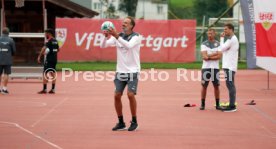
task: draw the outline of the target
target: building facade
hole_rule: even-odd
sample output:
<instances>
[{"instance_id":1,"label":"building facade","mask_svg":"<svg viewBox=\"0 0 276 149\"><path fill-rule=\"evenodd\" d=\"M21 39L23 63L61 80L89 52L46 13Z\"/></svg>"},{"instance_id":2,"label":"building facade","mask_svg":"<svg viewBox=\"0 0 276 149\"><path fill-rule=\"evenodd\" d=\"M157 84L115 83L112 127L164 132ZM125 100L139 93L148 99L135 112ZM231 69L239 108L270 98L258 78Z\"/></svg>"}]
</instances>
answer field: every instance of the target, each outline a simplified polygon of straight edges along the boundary
<instances>
[{"instance_id":1,"label":"building facade","mask_svg":"<svg viewBox=\"0 0 276 149\"><path fill-rule=\"evenodd\" d=\"M44 30L47 28L51 28L55 29L55 20L57 17L76 18L92 18L98 15L97 12L77 4L72 1L66 0L44 0L45 11L43 11L43 0L25 0L24 6L19 8L15 7L15 2L10 0L6 0L1 2L1 13L0 17L1 21L1 27L9 26L10 32L10 36L15 40L17 51L14 57L14 63L17 65L36 65L36 58L39 53L41 48L44 44Z\"/></svg>"},{"instance_id":2,"label":"building facade","mask_svg":"<svg viewBox=\"0 0 276 149\"><path fill-rule=\"evenodd\" d=\"M136 12L136 19L156 20L167 20L168 18L168 4L167 0L138 0L138 2ZM108 8L108 6L113 5L115 8L115 16L117 16L119 18L123 18L127 16L128 15L124 12L119 11L120 0L108 0L108 4L104 3L103 0L91 0L91 9L92 9L100 13L100 15L93 18L96 18L94 19L108 18L105 12Z\"/></svg>"}]
</instances>

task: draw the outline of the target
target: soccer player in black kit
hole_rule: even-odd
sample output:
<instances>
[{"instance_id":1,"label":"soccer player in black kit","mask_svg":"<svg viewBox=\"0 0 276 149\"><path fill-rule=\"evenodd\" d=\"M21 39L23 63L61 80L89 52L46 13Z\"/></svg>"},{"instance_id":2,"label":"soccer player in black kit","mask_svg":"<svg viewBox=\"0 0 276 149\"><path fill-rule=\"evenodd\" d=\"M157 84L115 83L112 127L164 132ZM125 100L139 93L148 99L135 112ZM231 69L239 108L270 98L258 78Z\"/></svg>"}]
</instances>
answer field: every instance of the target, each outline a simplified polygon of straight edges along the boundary
<instances>
[{"instance_id":1,"label":"soccer player in black kit","mask_svg":"<svg viewBox=\"0 0 276 149\"><path fill-rule=\"evenodd\" d=\"M47 40L46 44L45 44L41 50L39 55L37 59L38 63L41 63L41 57L44 56L45 56L44 64L43 77L43 89L37 94L46 94L47 92L47 84L50 78L49 79L49 75L52 79L52 87L50 91L49 90L49 94L55 94L56 73L57 55L57 54L59 51L59 47L58 42L55 38L55 31L52 29L48 29L46 30L45 31L45 36Z\"/></svg>"}]
</instances>

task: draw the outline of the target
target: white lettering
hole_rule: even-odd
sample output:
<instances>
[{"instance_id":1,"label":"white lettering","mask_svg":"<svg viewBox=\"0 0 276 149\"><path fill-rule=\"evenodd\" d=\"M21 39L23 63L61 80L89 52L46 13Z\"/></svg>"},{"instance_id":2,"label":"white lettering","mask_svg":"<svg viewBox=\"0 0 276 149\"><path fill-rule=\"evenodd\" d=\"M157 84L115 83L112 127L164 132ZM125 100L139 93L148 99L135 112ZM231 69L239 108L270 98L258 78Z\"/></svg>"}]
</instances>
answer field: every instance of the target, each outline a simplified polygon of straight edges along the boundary
<instances>
[{"instance_id":1,"label":"white lettering","mask_svg":"<svg viewBox=\"0 0 276 149\"><path fill-rule=\"evenodd\" d=\"M186 48L187 46L186 41L188 41L188 38L186 36L182 36L184 37L180 40L183 41L181 43L181 47L182 47Z\"/></svg>"},{"instance_id":2,"label":"white lettering","mask_svg":"<svg viewBox=\"0 0 276 149\"><path fill-rule=\"evenodd\" d=\"M179 41L181 41L181 39L179 38L174 38L174 43L173 47L177 47Z\"/></svg>"},{"instance_id":3,"label":"white lettering","mask_svg":"<svg viewBox=\"0 0 276 149\"><path fill-rule=\"evenodd\" d=\"M146 47L151 47L153 45L149 42L153 40L154 39L150 36L152 35L149 35L146 39Z\"/></svg>"},{"instance_id":4,"label":"white lettering","mask_svg":"<svg viewBox=\"0 0 276 149\"><path fill-rule=\"evenodd\" d=\"M62 81L67 81L65 80L68 76L68 78L73 76L73 70L70 68L62 68ZM69 72L69 74L66 74L66 72Z\"/></svg>"},{"instance_id":5,"label":"white lettering","mask_svg":"<svg viewBox=\"0 0 276 149\"><path fill-rule=\"evenodd\" d=\"M90 33L87 39L86 50L89 50L91 42L91 41L93 38L94 33Z\"/></svg>"},{"instance_id":6,"label":"white lettering","mask_svg":"<svg viewBox=\"0 0 276 149\"><path fill-rule=\"evenodd\" d=\"M143 35L141 38L141 47L143 47L144 46L143 41L145 41L145 37Z\"/></svg>"},{"instance_id":7,"label":"white lettering","mask_svg":"<svg viewBox=\"0 0 276 149\"><path fill-rule=\"evenodd\" d=\"M83 43L88 34L86 33L85 32L80 40L79 35L79 33L77 33L75 34L76 42L77 46L81 46Z\"/></svg>"},{"instance_id":8,"label":"white lettering","mask_svg":"<svg viewBox=\"0 0 276 149\"><path fill-rule=\"evenodd\" d=\"M155 51L159 51L161 47L163 38L159 37L155 38L155 40L153 41L153 45L155 47L151 50Z\"/></svg>"},{"instance_id":9,"label":"white lettering","mask_svg":"<svg viewBox=\"0 0 276 149\"><path fill-rule=\"evenodd\" d=\"M162 47L165 48L176 47L180 46L183 48L187 48L188 46L186 42L190 40L184 34L183 36L178 38L176 37L152 37L152 35L149 35L145 37L143 35L141 38L141 47L153 48L151 49L154 51L160 51ZM100 46L101 43L104 37L105 36L101 33L89 32L91 33L83 33L81 36L81 34L77 32L75 35L76 45L79 46L83 46L83 43L84 45L86 41L85 50L89 50L91 46ZM93 45L90 44L92 43Z\"/></svg>"},{"instance_id":10,"label":"white lettering","mask_svg":"<svg viewBox=\"0 0 276 149\"><path fill-rule=\"evenodd\" d=\"M90 71L85 71L83 74L83 79L87 81L93 81L94 79L94 73Z\"/></svg>"},{"instance_id":11,"label":"white lettering","mask_svg":"<svg viewBox=\"0 0 276 149\"><path fill-rule=\"evenodd\" d=\"M163 44L164 47L171 47L172 45L172 40L173 42L172 38L165 38Z\"/></svg>"},{"instance_id":12,"label":"white lettering","mask_svg":"<svg viewBox=\"0 0 276 149\"><path fill-rule=\"evenodd\" d=\"M104 38L104 35L100 33L97 33L95 36L94 42L94 46L100 46L101 42Z\"/></svg>"},{"instance_id":13,"label":"white lettering","mask_svg":"<svg viewBox=\"0 0 276 149\"><path fill-rule=\"evenodd\" d=\"M102 71L99 71L95 72L95 81L104 81L104 72Z\"/></svg>"},{"instance_id":14,"label":"white lettering","mask_svg":"<svg viewBox=\"0 0 276 149\"><path fill-rule=\"evenodd\" d=\"M177 71L177 81L181 81L181 77L184 78L184 81L189 81L188 77L187 76L187 70L182 68L178 68Z\"/></svg>"}]
</instances>

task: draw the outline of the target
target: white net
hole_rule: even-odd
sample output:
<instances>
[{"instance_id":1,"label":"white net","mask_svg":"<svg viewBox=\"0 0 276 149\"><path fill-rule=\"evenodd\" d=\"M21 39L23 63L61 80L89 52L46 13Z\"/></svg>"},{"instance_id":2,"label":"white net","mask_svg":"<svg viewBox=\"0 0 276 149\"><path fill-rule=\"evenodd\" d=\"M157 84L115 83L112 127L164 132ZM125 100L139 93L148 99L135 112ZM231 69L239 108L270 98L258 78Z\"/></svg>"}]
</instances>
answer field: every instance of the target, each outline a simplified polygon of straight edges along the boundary
<instances>
[{"instance_id":1,"label":"white net","mask_svg":"<svg viewBox=\"0 0 276 149\"><path fill-rule=\"evenodd\" d=\"M221 32L224 30L224 24L229 23L233 24L235 28L236 29L238 29L239 25L239 20L235 18L221 18L216 24L213 28L217 29L220 33ZM211 25L215 22L216 22L218 18L209 18L209 25ZM237 30L235 30L235 32L239 31Z\"/></svg>"},{"instance_id":2,"label":"white net","mask_svg":"<svg viewBox=\"0 0 276 149\"><path fill-rule=\"evenodd\" d=\"M20 8L20 7L24 7L24 1L26 0L15 0L15 7Z\"/></svg>"}]
</instances>

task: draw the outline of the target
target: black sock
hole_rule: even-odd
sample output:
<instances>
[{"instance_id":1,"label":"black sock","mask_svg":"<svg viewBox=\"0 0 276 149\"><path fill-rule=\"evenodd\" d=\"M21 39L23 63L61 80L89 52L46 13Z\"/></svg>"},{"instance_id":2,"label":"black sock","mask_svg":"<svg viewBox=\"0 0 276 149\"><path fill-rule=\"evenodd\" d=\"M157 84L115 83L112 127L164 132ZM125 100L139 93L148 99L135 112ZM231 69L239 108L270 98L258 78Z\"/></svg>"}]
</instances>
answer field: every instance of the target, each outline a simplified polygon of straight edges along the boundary
<instances>
[{"instance_id":1,"label":"black sock","mask_svg":"<svg viewBox=\"0 0 276 149\"><path fill-rule=\"evenodd\" d=\"M55 84L52 84L52 90L56 89L55 88Z\"/></svg>"},{"instance_id":2,"label":"black sock","mask_svg":"<svg viewBox=\"0 0 276 149\"><path fill-rule=\"evenodd\" d=\"M201 99L201 106L205 107L205 99Z\"/></svg>"},{"instance_id":3,"label":"black sock","mask_svg":"<svg viewBox=\"0 0 276 149\"><path fill-rule=\"evenodd\" d=\"M119 123L124 123L124 121L123 116L118 116Z\"/></svg>"},{"instance_id":4,"label":"black sock","mask_svg":"<svg viewBox=\"0 0 276 149\"><path fill-rule=\"evenodd\" d=\"M216 106L219 107L220 105L220 99L216 99Z\"/></svg>"},{"instance_id":5,"label":"black sock","mask_svg":"<svg viewBox=\"0 0 276 149\"><path fill-rule=\"evenodd\" d=\"M135 123L137 123L137 117L135 116L132 117L132 122Z\"/></svg>"},{"instance_id":6,"label":"black sock","mask_svg":"<svg viewBox=\"0 0 276 149\"><path fill-rule=\"evenodd\" d=\"M47 84L43 84L43 90L47 90Z\"/></svg>"}]
</instances>

